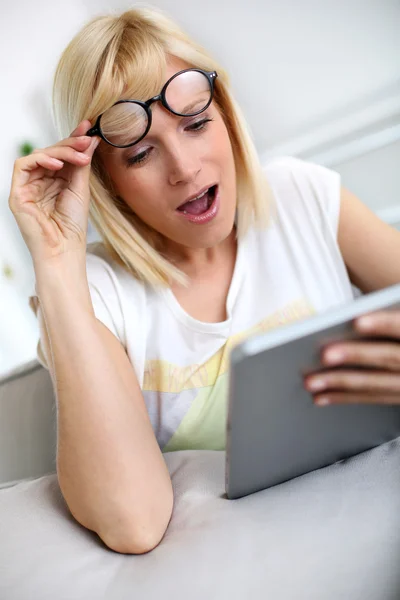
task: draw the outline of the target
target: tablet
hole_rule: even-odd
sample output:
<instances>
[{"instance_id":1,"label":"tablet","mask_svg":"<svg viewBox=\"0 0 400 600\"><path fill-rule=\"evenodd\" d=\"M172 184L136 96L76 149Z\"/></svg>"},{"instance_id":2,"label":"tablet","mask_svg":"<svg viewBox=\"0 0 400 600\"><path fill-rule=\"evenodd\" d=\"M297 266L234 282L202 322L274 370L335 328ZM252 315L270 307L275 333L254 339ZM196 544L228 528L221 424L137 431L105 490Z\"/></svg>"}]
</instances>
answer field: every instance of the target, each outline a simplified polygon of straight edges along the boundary
<instances>
[{"instance_id":1,"label":"tablet","mask_svg":"<svg viewBox=\"0 0 400 600\"><path fill-rule=\"evenodd\" d=\"M353 319L363 314L378 310L400 308L400 283L388 288L359 297L350 302L298 322L280 327L269 332L251 336L234 348L230 356L226 459L226 495L233 499L282 483L296 477L345 459L400 436L400 405L370 405L364 404L316 406L311 395L304 387L303 375L322 368L320 358L322 348L329 343L346 339L367 338L357 334L353 328Z\"/></svg>"}]
</instances>

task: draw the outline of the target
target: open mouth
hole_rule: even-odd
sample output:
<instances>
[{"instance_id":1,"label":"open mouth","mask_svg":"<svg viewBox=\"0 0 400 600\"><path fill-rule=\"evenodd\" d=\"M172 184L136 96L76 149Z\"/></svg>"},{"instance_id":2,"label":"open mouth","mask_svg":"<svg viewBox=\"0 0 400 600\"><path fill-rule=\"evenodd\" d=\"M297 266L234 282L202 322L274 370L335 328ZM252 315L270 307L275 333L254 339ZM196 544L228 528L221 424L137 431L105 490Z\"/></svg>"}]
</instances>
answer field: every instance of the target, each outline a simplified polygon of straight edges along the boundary
<instances>
[{"instance_id":1,"label":"open mouth","mask_svg":"<svg viewBox=\"0 0 400 600\"><path fill-rule=\"evenodd\" d=\"M194 217L198 216L203 215L210 209L214 202L216 195L218 185L213 185L200 195L194 199L179 206L177 210L187 215L191 215Z\"/></svg>"}]
</instances>

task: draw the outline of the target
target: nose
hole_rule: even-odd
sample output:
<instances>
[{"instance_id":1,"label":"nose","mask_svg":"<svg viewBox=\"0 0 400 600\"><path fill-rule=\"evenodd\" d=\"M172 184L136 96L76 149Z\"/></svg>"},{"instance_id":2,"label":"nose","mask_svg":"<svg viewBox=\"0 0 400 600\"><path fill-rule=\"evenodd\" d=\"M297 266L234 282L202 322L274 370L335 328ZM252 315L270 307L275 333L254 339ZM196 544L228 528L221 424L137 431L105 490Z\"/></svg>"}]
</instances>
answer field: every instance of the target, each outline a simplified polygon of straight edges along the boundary
<instances>
[{"instance_id":1,"label":"nose","mask_svg":"<svg viewBox=\"0 0 400 600\"><path fill-rule=\"evenodd\" d=\"M195 148L175 140L169 151L168 178L170 184L174 186L194 182L201 169L201 160L199 155Z\"/></svg>"}]
</instances>

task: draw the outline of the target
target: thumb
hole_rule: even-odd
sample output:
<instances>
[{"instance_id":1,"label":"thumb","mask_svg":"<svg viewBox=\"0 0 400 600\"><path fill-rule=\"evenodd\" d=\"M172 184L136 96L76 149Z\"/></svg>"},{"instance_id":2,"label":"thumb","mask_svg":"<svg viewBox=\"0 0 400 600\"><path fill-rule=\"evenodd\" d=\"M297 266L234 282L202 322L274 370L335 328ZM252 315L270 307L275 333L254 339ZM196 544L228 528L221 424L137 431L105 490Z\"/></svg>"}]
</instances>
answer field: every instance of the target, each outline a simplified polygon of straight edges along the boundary
<instances>
[{"instance_id":1,"label":"thumb","mask_svg":"<svg viewBox=\"0 0 400 600\"><path fill-rule=\"evenodd\" d=\"M74 170L70 184L70 188L82 198L88 188L91 166L93 155L101 140L101 137L94 137L86 150L81 153L87 155L90 159L87 164L76 168Z\"/></svg>"},{"instance_id":2,"label":"thumb","mask_svg":"<svg viewBox=\"0 0 400 600\"><path fill-rule=\"evenodd\" d=\"M101 141L100 137L95 136L91 141L91 142L88 147L83 153L90 157L91 160L96 149ZM87 166L82 167L85 169L87 168L91 169L90 168L91 161L90 161Z\"/></svg>"}]
</instances>

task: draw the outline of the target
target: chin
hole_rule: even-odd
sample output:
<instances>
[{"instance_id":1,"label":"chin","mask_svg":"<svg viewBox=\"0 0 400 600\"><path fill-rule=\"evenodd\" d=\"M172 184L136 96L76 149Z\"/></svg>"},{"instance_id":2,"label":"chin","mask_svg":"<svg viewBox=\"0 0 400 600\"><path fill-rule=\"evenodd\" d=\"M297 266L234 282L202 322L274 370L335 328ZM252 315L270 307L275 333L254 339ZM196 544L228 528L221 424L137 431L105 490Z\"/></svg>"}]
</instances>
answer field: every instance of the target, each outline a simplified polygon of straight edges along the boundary
<instances>
[{"instance_id":1,"label":"chin","mask_svg":"<svg viewBox=\"0 0 400 600\"><path fill-rule=\"evenodd\" d=\"M179 242L183 245L190 248L197 249L211 248L217 246L226 240L231 234L235 225L235 213L230 218L226 218L220 223L215 223L213 227L208 228L208 230L198 231L198 234L195 230L190 236L185 236L185 239Z\"/></svg>"}]
</instances>

